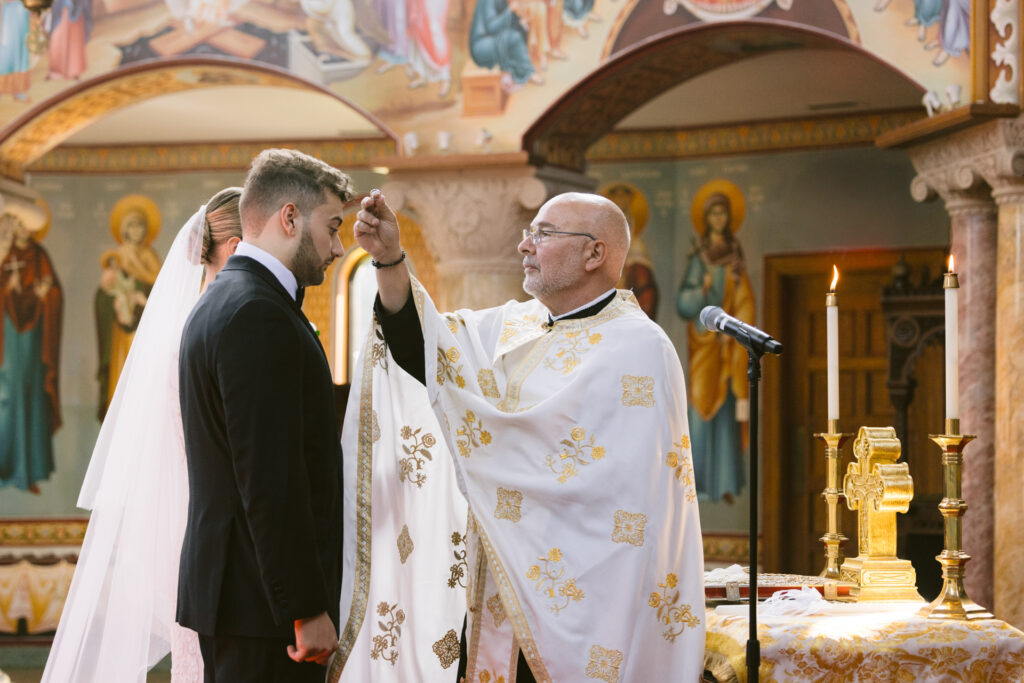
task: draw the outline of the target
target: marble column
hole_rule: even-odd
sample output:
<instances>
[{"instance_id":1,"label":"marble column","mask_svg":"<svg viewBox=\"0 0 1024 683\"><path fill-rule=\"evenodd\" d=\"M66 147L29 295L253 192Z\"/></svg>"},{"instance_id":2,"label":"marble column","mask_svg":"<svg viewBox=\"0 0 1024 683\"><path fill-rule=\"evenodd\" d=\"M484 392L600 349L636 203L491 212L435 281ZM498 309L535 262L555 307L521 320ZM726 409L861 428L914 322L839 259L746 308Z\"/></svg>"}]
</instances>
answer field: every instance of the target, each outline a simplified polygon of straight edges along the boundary
<instances>
[{"instance_id":1,"label":"marble column","mask_svg":"<svg viewBox=\"0 0 1024 683\"><path fill-rule=\"evenodd\" d=\"M993 607L994 501L996 385L995 376L995 335L996 207L985 179L1001 173L1003 147L998 124L961 132L908 149L918 175L911 184L911 194L918 202L942 197L950 216L950 241L961 283L958 311L960 320L959 378L961 430L977 437L965 450L963 470L963 496L969 507L963 519L964 551L972 556L965 577L965 586L971 599L989 608ZM936 448L934 466L940 467Z\"/></svg>"},{"instance_id":2,"label":"marble column","mask_svg":"<svg viewBox=\"0 0 1024 683\"><path fill-rule=\"evenodd\" d=\"M544 183L535 176L534 169L524 163L512 163L506 166L409 168L392 169L391 180L382 188L390 205L415 217L422 228L423 236L435 258L440 284L439 291L432 294L440 311L461 308L483 308L502 304L510 299L525 299L527 295L522 291L522 258L516 249L523 228L529 225L537 209L547 199L548 193Z\"/></svg>"},{"instance_id":3,"label":"marble column","mask_svg":"<svg viewBox=\"0 0 1024 683\"><path fill-rule=\"evenodd\" d=\"M996 273L996 406L995 471L999 473L994 485L995 522L994 614L1018 627L1024 627L1024 183L1007 183L996 187L993 195L999 207L998 224L998 261Z\"/></svg>"},{"instance_id":4,"label":"marble column","mask_svg":"<svg viewBox=\"0 0 1024 683\"><path fill-rule=\"evenodd\" d=\"M951 217L951 247L961 286L958 309L960 324L959 364L960 414L962 433L977 435L976 439L967 446L964 457L971 464L963 469L963 498L969 502L968 514L964 518L964 549L972 558L965 579L965 586L970 597L980 604L989 607L993 606L993 522L995 383L995 362L996 250L996 206L989 194L987 185L974 192L951 192L947 194L946 207Z\"/></svg>"}]
</instances>

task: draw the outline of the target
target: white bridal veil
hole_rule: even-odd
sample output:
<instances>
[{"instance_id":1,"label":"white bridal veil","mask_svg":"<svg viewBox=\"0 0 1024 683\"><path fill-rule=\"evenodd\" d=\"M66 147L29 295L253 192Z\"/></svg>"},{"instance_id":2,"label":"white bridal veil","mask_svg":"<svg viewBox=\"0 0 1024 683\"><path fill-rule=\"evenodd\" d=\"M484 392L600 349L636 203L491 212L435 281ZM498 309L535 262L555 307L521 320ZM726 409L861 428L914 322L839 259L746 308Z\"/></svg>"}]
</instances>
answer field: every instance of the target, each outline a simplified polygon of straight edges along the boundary
<instances>
[{"instance_id":1,"label":"white bridal veil","mask_svg":"<svg viewBox=\"0 0 1024 683\"><path fill-rule=\"evenodd\" d=\"M178 392L178 353L183 326L199 295L203 271L200 259L205 218L205 205L179 230L151 292L94 449L78 503L92 512L67 600L42 680L51 683L86 682L144 682L148 670L169 652L175 612L179 557L187 514L188 484Z\"/></svg>"}]
</instances>

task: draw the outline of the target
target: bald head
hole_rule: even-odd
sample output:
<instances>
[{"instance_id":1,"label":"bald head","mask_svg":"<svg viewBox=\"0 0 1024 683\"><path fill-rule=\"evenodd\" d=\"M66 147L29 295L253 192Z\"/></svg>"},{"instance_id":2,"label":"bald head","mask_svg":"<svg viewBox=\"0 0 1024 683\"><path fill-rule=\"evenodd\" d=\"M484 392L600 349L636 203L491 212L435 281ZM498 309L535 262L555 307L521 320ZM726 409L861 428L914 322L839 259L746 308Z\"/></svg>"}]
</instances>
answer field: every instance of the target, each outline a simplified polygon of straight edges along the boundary
<instances>
[{"instance_id":1,"label":"bald head","mask_svg":"<svg viewBox=\"0 0 1024 683\"><path fill-rule=\"evenodd\" d=\"M599 195L580 193L567 193L556 196L543 205L532 222L537 238L524 237L518 248L523 255L524 273L524 289L544 304L552 313L557 315L585 304L616 286L622 271L629 247L630 235L627 221L623 213L613 202Z\"/></svg>"},{"instance_id":2,"label":"bald head","mask_svg":"<svg viewBox=\"0 0 1024 683\"><path fill-rule=\"evenodd\" d=\"M547 202L544 206L563 207L568 210L572 227L564 227L568 230L588 233L606 244L607 253L603 267L599 269L601 274L608 278L610 288L619 280L630 244L630 232L627 218L619 207L612 201L600 195L589 193L570 192L558 195Z\"/></svg>"}]
</instances>

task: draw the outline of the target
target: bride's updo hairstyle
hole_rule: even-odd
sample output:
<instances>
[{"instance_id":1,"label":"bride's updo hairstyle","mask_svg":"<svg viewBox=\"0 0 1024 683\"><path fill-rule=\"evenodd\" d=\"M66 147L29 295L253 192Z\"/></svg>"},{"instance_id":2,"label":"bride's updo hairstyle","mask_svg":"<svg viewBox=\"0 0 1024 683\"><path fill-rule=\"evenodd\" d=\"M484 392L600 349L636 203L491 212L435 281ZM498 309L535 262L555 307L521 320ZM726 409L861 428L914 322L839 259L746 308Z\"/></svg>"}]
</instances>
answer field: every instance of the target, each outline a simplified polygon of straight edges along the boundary
<instances>
[{"instance_id":1,"label":"bride's updo hairstyle","mask_svg":"<svg viewBox=\"0 0 1024 683\"><path fill-rule=\"evenodd\" d=\"M238 187L230 187L219 191L207 201L201 258L202 264L210 264L213 253L217 246L224 243L233 237L241 238L242 234L239 204L242 188Z\"/></svg>"}]
</instances>

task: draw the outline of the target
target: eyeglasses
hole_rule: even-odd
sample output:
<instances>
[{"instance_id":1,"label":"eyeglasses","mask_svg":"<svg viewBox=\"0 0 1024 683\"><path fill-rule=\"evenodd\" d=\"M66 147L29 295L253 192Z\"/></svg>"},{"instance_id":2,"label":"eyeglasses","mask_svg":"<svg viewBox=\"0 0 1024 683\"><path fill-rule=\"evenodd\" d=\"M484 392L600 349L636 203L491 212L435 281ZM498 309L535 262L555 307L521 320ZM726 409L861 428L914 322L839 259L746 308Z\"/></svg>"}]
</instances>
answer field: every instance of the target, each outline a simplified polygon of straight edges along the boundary
<instances>
[{"instance_id":1,"label":"eyeglasses","mask_svg":"<svg viewBox=\"0 0 1024 683\"><path fill-rule=\"evenodd\" d=\"M596 237L591 234L582 232L575 232L531 226L522 230L523 239L528 239L535 245L541 242L546 238L556 235L583 236L596 241Z\"/></svg>"}]
</instances>

